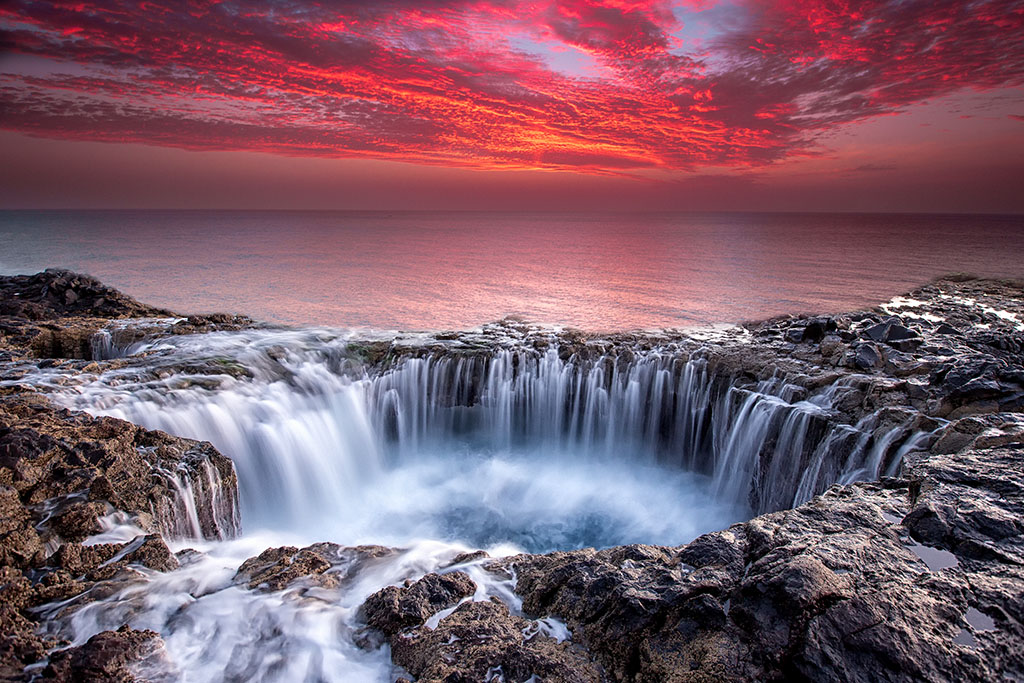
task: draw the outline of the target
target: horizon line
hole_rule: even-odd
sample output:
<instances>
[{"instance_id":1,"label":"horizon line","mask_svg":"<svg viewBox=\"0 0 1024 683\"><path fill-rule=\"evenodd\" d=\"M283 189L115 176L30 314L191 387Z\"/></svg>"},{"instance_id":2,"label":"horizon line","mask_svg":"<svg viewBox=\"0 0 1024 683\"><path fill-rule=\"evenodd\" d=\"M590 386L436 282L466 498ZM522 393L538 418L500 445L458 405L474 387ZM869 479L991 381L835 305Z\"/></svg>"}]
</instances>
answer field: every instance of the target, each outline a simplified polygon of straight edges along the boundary
<instances>
[{"instance_id":1,"label":"horizon line","mask_svg":"<svg viewBox=\"0 0 1024 683\"><path fill-rule=\"evenodd\" d=\"M745 209L624 209L620 210L600 209L455 209L419 208L384 209L376 208L243 208L235 207L197 208L175 207L105 207L101 208L55 207L0 207L0 213L32 212L37 213L113 213L117 212L202 213L353 213L397 214L433 213L496 214L569 214L616 215L628 214L657 215L685 214L814 215L888 215L1024 217L1024 211L1015 212L993 211L917 211L895 210L790 210L768 209L763 210Z\"/></svg>"}]
</instances>

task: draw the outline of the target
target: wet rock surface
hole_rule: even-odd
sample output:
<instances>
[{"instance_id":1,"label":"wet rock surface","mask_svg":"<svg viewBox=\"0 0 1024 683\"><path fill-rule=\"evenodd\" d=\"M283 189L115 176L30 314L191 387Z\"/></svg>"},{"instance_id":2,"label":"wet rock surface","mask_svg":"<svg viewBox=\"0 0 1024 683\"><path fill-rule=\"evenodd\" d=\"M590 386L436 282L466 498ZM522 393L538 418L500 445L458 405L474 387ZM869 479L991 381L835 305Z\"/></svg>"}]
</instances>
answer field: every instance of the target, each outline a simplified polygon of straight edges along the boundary
<instances>
[{"instance_id":1,"label":"wet rock surface","mask_svg":"<svg viewBox=\"0 0 1024 683\"><path fill-rule=\"evenodd\" d=\"M391 647L393 660L415 676L417 681L463 683L500 680L526 681L533 676L545 681L569 683L596 683L602 679L597 667L581 649L543 634L524 617L513 614L505 603L496 598L477 601L468 600L476 590L476 585L464 572L429 574L405 587L390 586L369 597L363 606L368 624L383 633ZM436 624L428 623L431 617L437 620Z\"/></svg>"},{"instance_id":2,"label":"wet rock surface","mask_svg":"<svg viewBox=\"0 0 1024 683\"><path fill-rule=\"evenodd\" d=\"M403 629L424 623L433 614L458 604L460 600L473 594L477 587L465 573L454 572L445 574L429 574L405 587L390 586L370 596L363 606L368 624L390 636L400 633Z\"/></svg>"},{"instance_id":3,"label":"wet rock surface","mask_svg":"<svg viewBox=\"0 0 1024 683\"><path fill-rule=\"evenodd\" d=\"M245 561L239 568L235 576L235 582L246 585L250 590L279 591L298 581L310 586L331 589L341 586L377 560L392 556L398 552L394 549L381 546L369 546L343 547L333 543L319 543L300 549L289 546L268 549L259 555Z\"/></svg>"},{"instance_id":4,"label":"wet rock surface","mask_svg":"<svg viewBox=\"0 0 1024 683\"><path fill-rule=\"evenodd\" d=\"M8 680L21 680L24 667L45 660L46 653L62 643L39 635L38 606L76 598L63 612L73 611L104 583L131 580L139 568L163 572L179 566L163 538L193 535L217 538L232 536L237 530L237 490L233 464L206 444L148 431L114 418L98 418L53 407L43 396L0 394L0 557L3 565L0 580L0 670ZM51 662L46 675L55 680L132 680L124 663L142 656L136 642L129 646L121 636L109 642L101 638ZM116 520L136 526L139 535L127 542L92 543L90 538L105 531ZM181 483L191 481L192 501L183 501Z\"/></svg>"},{"instance_id":5,"label":"wet rock surface","mask_svg":"<svg viewBox=\"0 0 1024 683\"><path fill-rule=\"evenodd\" d=\"M24 667L46 661L47 653L63 644L39 634L40 605L82 596L106 582L129 581L139 568L163 572L179 566L163 537L226 538L237 532L237 484L232 463L207 444L149 431L115 418L97 418L54 407L44 396L0 388L0 614L0 675L5 680L29 680ZM148 659L159 647L147 644L158 635L130 631L100 634L79 648L55 651L43 677L63 681L135 681L129 663ZM139 534L129 542L90 543L90 539L118 522L135 525Z\"/></svg>"},{"instance_id":6,"label":"wet rock surface","mask_svg":"<svg viewBox=\"0 0 1024 683\"><path fill-rule=\"evenodd\" d=\"M836 487L796 509L769 514L702 537L681 548L630 547L505 559L500 564L515 570L526 613L559 615L613 680L662 681L707 680L1010 680L1024 676L1024 630L1019 619L1024 603L1024 573L1021 569L1024 481L1021 472L1024 444L968 450L946 456L919 454L898 479ZM966 616L971 609L991 618L992 628L979 631Z\"/></svg>"},{"instance_id":7,"label":"wet rock surface","mask_svg":"<svg viewBox=\"0 0 1024 683\"><path fill-rule=\"evenodd\" d=\"M41 543L77 542L104 530L98 519L117 510L135 515L141 526L172 536L230 537L237 528L237 485L233 464L208 444L145 429L116 418L99 418L54 407L43 396L8 393L0 396L0 505L11 506L15 519L30 518ZM30 535L14 533L18 541L3 551L23 558L35 547ZM195 506L194 515L186 509L185 494Z\"/></svg>"},{"instance_id":8,"label":"wet rock surface","mask_svg":"<svg viewBox=\"0 0 1024 683\"><path fill-rule=\"evenodd\" d=\"M556 349L561 360L613 356L623 363L651 349L683 359L698 357L742 391L774 377L785 377L786 401L801 401L840 383L843 389L825 416L810 416L809 434L835 423L854 424L871 413L870 443L906 443L911 432L929 433L914 449L880 448L881 480L834 486L801 506L769 513L678 547L633 546L490 559L475 554L461 559L497 576L513 577L517 599L485 598L459 566L377 591L363 603L365 647L389 644L394 661L420 681L1016 680L1024 676L1024 292L1020 283L955 277L936 281L875 309L842 315L786 317L719 330L706 337L675 332L609 335L547 330L512 319L473 331L351 341L336 362L378 373L410 358L439 352L463 358L483 357L501 348ZM247 318L214 315L185 318L146 306L86 276L51 270L38 275L0 278L0 670L0 678L15 680L173 680L158 634L128 629L105 631L75 649L44 634L34 608L132 579L133 572L167 572L188 559L169 552L164 536L231 536L237 524L234 468L209 445L57 408L36 392L32 373L54 370L60 382L114 367L159 382L184 369L162 367L150 356L119 358L136 341L253 326ZM398 550L376 546L344 547L322 542L313 546L272 548L241 564L233 584L254 591L332 591ZM246 378L248 369L217 359L204 359L187 369L192 384ZM792 504L771 491L772 460L764 460L751 502L755 509L780 509ZM119 515L141 531L129 542L92 542ZM537 626L547 617L564 621L572 638L561 642ZM197 502L195 516L180 514L183 489ZM480 398L470 390L458 400L471 404ZM270 350L267 363L285 361Z\"/></svg>"},{"instance_id":9,"label":"wet rock surface","mask_svg":"<svg viewBox=\"0 0 1024 683\"><path fill-rule=\"evenodd\" d=\"M126 626L116 631L105 631L94 636L81 646L61 650L53 655L43 673L42 680L107 683L132 683L139 680L154 681L171 681L171 666L162 655L163 641L156 632L149 630L139 631Z\"/></svg>"},{"instance_id":10,"label":"wet rock surface","mask_svg":"<svg viewBox=\"0 0 1024 683\"><path fill-rule=\"evenodd\" d=\"M126 319L163 319L164 323L129 329L114 327L119 343L124 346L157 332L165 334L191 334L211 331L240 329L253 326L253 321L243 316L221 314L181 317L167 310L146 305L90 276L61 269L50 269L34 275L0 276L0 360L24 358L98 360L97 335L114 321Z\"/></svg>"}]
</instances>

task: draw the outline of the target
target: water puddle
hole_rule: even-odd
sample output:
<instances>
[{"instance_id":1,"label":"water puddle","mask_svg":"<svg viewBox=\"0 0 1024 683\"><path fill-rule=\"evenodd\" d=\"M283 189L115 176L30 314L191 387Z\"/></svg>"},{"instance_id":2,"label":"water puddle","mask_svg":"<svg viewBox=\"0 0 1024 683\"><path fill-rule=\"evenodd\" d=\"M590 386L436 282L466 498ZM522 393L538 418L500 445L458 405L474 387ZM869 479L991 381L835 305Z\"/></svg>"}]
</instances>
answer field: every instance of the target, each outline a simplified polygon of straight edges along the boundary
<instances>
[{"instance_id":1,"label":"water puddle","mask_svg":"<svg viewBox=\"0 0 1024 683\"><path fill-rule=\"evenodd\" d=\"M901 525L904 518L884 511L881 514L884 519L889 523L895 525Z\"/></svg>"},{"instance_id":2,"label":"water puddle","mask_svg":"<svg viewBox=\"0 0 1024 683\"><path fill-rule=\"evenodd\" d=\"M992 618L971 606L966 612L965 617L969 624L977 631L987 631L995 629L995 623Z\"/></svg>"},{"instance_id":3,"label":"water puddle","mask_svg":"<svg viewBox=\"0 0 1024 683\"><path fill-rule=\"evenodd\" d=\"M961 629L957 636L954 637L954 643L966 646L967 647L976 647L977 641L972 632L967 629Z\"/></svg>"},{"instance_id":4,"label":"water puddle","mask_svg":"<svg viewBox=\"0 0 1024 683\"><path fill-rule=\"evenodd\" d=\"M926 564L930 571L940 571L948 568L955 567L959 564L956 556L951 552L918 543L913 543L905 546Z\"/></svg>"},{"instance_id":5,"label":"water puddle","mask_svg":"<svg viewBox=\"0 0 1024 683\"><path fill-rule=\"evenodd\" d=\"M995 630L995 623L992 618L973 607L970 607L965 614L965 619L971 627L971 629L962 628L958 634L954 638L954 643L970 647L976 647L978 642L974 632L981 632Z\"/></svg>"}]
</instances>

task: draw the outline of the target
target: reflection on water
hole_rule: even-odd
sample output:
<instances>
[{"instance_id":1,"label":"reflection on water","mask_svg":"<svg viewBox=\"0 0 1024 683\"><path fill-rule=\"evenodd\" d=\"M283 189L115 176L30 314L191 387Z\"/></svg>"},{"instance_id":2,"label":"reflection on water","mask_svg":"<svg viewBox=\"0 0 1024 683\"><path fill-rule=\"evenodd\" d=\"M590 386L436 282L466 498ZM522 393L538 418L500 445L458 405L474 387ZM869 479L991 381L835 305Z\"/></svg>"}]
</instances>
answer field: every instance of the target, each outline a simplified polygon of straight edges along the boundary
<instances>
[{"instance_id":1,"label":"reflection on water","mask_svg":"<svg viewBox=\"0 0 1024 683\"><path fill-rule=\"evenodd\" d=\"M277 322L389 329L465 328L513 314L542 323L567 324L598 330L669 327L760 318L785 312L846 310L881 301L951 270L998 276L1024 276L1024 217L971 216L808 214L535 214L416 212L138 212L0 212L0 273L31 272L57 265L91 273L145 301L184 312L231 311Z\"/></svg>"}]
</instances>

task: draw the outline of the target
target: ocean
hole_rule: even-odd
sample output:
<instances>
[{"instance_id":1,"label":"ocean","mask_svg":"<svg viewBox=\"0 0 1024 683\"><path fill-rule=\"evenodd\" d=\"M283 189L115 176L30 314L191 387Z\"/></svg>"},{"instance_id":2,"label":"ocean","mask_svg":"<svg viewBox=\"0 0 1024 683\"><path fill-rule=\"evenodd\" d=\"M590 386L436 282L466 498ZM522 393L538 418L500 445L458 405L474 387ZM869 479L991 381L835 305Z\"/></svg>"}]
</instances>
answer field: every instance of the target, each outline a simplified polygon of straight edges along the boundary
<instances>
[{"instance_id":1,"label":"ocean","mask_svg":"<svg viewBox=\"0 0 1024 683\"><path fill-rule=\"evenodd\" d=\"M1024 277L1024 216L971 215L711 213L591 213L128 211L0 211L0 273L31 273L54 265L89 273L147 303L185 313L218 312L243 313L269 322L357 329L406 330L466 329L511 315L540 323L572 326L594 331L676 328L759 319L785 313L839 312L879 303L940 275L955 271L1002 277Z\"/></svg>"}]
</instances>

